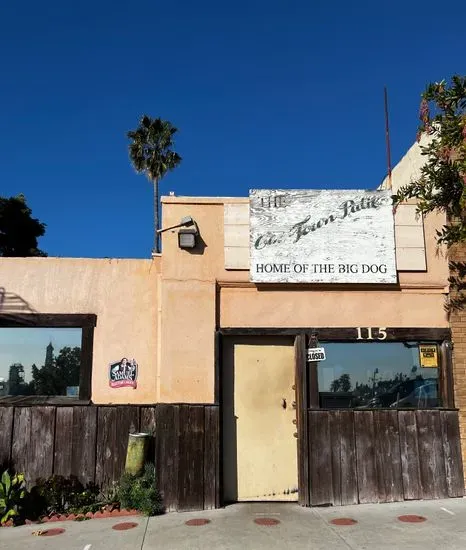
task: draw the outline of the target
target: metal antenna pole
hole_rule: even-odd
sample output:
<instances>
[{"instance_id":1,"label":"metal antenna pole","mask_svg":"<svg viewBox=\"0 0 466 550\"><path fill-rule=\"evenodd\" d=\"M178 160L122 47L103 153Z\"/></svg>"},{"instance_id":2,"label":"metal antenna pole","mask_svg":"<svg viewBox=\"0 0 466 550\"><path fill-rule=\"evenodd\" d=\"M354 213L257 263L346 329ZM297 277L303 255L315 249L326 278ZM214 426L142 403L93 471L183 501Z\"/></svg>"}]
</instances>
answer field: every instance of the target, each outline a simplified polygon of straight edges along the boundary
<instances>
[{"instance_id":1,"label":"metal antenna pole","mask_svg":"<svg viewBox=\"0 0 466 550\"><path fill-rule=\"evenodd\" d=\"M388 185L389 189L392 189L392 179L391 158L391 154L390 137L389 126L388 103L387 87L385 85L384 90L384 97L385 119L385 123L386 145L387 161L388 169Z\"/></svg>"}]
</instances>

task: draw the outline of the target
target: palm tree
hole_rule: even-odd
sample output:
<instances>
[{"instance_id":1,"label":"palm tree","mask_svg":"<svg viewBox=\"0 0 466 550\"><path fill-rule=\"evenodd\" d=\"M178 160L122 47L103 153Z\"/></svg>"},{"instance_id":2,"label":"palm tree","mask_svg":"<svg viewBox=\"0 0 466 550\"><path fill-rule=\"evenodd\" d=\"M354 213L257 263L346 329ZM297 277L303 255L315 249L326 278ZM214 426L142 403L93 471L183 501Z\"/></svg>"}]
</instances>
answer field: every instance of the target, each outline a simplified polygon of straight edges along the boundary
<instances>
[{"instance_id":1,"label":"palm tree","mask_svg":"<svg viewBox=\"0 0 466 550\"><path fill-rule=\"evenodd\" d=\"M158 233L159 226L159 182L167 173L177 167L183 159L173 150L174 144L173 137L178 130L168 121L143 115L136 130L127 132L127 136L131 141L129 145L129 157L136 172L145 174L153 185L154 197L154 252L160 252Z\"/></svg>"}]
</instances>

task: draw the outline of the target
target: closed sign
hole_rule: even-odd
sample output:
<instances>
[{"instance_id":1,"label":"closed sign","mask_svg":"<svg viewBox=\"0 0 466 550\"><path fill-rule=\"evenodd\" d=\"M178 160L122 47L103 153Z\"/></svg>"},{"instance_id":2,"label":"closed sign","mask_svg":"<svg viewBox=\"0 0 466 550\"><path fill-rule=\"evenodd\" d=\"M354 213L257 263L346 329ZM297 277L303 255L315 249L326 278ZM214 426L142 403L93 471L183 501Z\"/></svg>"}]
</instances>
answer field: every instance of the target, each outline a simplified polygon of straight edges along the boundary
<instances>
[{"instance_id":1,"label":"closed sign","mask_svg":"<svg viewBox=\"0 0 466 550\"><path fill-rule=\"evenodd\" d=\"M326 359L325 350L326 349L319 347L321 348L309 348L308 351L308 361L311 362L319 361L323 361Z\"/></svg>"}]
</instances>

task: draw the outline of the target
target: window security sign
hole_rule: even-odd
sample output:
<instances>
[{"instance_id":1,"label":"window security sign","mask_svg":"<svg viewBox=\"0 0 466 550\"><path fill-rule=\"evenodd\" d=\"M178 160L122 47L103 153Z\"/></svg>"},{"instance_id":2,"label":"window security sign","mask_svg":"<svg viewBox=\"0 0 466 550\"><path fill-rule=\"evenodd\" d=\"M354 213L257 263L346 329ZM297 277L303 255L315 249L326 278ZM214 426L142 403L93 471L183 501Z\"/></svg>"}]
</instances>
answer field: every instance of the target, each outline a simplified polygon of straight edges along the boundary
<instances>
[{"instance_id":1,"label":"window security sign","mask_svg":"<svg viewBox=\"0 0 466 550\"><path fill-rule=\"evenodd\" d=\"M397 283L395 248L393 205L390 191L340 190L250 190L250 279L254 283Z\"/></svg>"}]
</instances>

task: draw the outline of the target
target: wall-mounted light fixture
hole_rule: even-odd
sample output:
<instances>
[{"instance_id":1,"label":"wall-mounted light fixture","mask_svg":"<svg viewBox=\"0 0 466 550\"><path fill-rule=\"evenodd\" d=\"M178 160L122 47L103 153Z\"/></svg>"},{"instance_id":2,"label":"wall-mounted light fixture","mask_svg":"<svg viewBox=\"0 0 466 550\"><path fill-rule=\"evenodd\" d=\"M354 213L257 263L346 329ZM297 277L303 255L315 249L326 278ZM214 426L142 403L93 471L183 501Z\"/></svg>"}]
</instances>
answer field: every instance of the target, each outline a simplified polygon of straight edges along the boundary
<instances>
[{"instance_id":1,"label":"wall-mounted light fixture","mask_svg":"<svg viewBox=\"0 0 466 550\"><path fill-rule=\"evenodd\" d=\"M158 235L159 234L170 230L179 228L178 235L178 244L179 248L184 249L192 249L196 247L197 243L197 239L199 235L199 230L197 225L194 219L190 216L186 216L181 219L180 223L169 227L157 230Z\"/></svg>"},{"instance_id":2,"label":"wall-mounted light fixture","mask_svg":"<svg viewBox=\"0 0 466 550\"><path fill-rule=\"evenodd\" d=\"M191 227L180 228L178 232L178 244L179 248L184 249L192 249L196 247L197 243L197 238L199 234L197 224L193 224L195 226Z\"/></svg>"}]
</instances>

